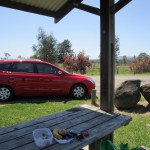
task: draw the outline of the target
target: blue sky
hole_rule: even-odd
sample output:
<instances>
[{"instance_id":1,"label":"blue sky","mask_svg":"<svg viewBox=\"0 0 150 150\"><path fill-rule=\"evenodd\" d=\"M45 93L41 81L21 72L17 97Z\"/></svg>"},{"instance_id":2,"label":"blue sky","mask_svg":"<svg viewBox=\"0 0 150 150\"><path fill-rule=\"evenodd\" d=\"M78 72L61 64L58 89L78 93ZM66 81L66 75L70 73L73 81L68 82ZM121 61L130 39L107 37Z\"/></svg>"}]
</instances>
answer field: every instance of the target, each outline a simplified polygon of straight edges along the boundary
<instances>
[{"instance_id":1,"label":"blue sky","mask_svg":"<svg viewBox=\"0 0 150 150\"><path fill-rule=\"evenodd\" d=\"M39 27L43 28L48 35L52 33L59 43L66 39L70 40L73 49L76 54L83 50L85 51L86 55L90 57L90 59L98 59L100 51L100 17L77 9L75 9L62 19L59 23L55 24L53 18L35 14L25 12L7 8L0 7L0 52L0 58L4 57L4 53L8 53L11 55L10 58L16 58L20 55L27 58L33 55L32 45L37 44L37 36ZM116 14L116 34L120 39L120 56L137 56L139 53L144 52L150 55L150 8L150 0L134 0L131 2ZM93 6L99 7L99 0L84 0L84 2Z\"/></svg>"}]
</instances>

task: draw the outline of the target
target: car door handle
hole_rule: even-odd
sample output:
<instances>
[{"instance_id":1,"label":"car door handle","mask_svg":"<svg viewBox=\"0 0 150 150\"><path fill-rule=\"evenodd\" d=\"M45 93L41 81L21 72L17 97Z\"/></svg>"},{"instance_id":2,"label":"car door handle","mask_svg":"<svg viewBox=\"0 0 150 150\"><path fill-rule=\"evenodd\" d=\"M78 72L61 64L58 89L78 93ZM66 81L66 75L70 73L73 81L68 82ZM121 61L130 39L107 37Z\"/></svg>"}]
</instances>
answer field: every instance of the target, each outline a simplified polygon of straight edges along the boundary
<instances>
[{"instance_id":1,"label":"car door handle","mask_svg":"<svg viewBox=\"0 0 150 150\"><path fill-rule=\"evenodd\" d=\"M43 78L39 78L39 80L43 80Z\"/></svg>"},{"instance_id":2,"label":"car door handle","mask_svg":"<svg viewBox=\"0 0 150 150\"><path fill-rule=\"evenodd\" d=\"M13 79L13 80L17 78L13 77L9 77L9 79Z\"/></svg>"}]
</instances>

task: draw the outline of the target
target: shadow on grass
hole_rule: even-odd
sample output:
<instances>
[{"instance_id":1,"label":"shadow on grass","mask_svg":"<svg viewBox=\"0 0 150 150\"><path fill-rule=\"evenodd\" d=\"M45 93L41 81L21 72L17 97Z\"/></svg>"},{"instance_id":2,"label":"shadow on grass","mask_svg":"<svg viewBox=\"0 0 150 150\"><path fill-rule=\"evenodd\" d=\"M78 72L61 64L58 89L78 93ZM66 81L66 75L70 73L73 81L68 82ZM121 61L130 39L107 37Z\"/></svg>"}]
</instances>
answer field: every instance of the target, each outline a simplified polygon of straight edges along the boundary
<instances>
[{"instance_id":1,"label":"shadow on grass","mask_svg":"<svg viewBox=\"0 0 150 150\"><path fill-rule=\"evenodd\" d=\"M120 110L118 111L123 111L129 113L141 114L148 113L150 112L150 104L145 105L143 104L137 104L136 106L130 109L124 110Z\"/></svg>"},{"instance_id":2,"label":"shadow on grass","mask_svg":"<svg viewBox=\"0 0 150 150\"><path fill-rule=\"evenodd\" d=\"M2 102L0 102L0 105L12 104L21 103L32 103L39 104L47 102L60 102L67 103L69 101L76 100L80 100L78 99L72 99L71 97L64 95L62 96L46 96L38 97L40 96L36 97L38 96L34 97L28 97L30 96L24 97L17 97L10 101ZM86 99L80 99L82 100L86 100L89 98L84 98Z\"/></svg>"}]
</instances>

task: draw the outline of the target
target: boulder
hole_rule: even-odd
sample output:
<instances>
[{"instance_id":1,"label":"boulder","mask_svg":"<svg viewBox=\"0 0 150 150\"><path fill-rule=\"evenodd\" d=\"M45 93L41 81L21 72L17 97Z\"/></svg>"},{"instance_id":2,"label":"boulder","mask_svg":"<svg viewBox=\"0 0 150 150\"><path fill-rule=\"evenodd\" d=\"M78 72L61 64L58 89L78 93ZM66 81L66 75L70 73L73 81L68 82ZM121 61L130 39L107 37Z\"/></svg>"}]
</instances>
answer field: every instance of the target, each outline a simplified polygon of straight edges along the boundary
<instances>
[{"instance_id":1,"label":"boulder","mask_svg":"<svg viewBox=\"0 0 150 150\"><path fill-rule=\"evenodd\" d=\"M114 103L116 107L116 108L121 109L128 109L133 107L137 105L136 104L140 101L141 96L140 92L140 88L141 80L129 80L125 81L116 89L115 94L115 98Z\"/></svg>"},{"instance_id":2,"label":"boulder","mask_svg":"<svg viewBox=\"0 0 150 150\"><path fill-rule=\"evenodd\" d=\"M150 84L144 84L146 85L142 85L140 89L141 93L145 99L146 101L147 99L147 101L150 105Z\"/></svg>"}]
</instances>

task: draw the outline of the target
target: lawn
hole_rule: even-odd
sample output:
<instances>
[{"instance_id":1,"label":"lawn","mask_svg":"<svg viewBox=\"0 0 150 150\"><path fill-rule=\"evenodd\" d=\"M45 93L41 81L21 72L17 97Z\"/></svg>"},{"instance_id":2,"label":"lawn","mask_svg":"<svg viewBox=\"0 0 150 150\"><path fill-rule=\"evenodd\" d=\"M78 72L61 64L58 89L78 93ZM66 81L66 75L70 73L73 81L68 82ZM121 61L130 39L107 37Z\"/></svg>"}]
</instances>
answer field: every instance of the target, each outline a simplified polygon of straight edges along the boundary
<instances>
[{"instance_id":1,"label":"lawn","mask_svg":"<svg viewBox=\"0 0 150 150\"><path fill-rule=\"evenodd\" d=\"M127 75L125 76L131 75L135 75L130 70L129 66L125 65L127 66L117 66L116 71L115 69L115 74L118 75ZM86 75L91 75L89 76L96 75L100 75L100 65L98 64L92 64L94 65L90 68L87 68ZM147 72L148 73L143 73L135 74L137 75L144 76L142 75L146 76L150 76L150 71L149 73Z\"/></svg>"},{"instance_id":2,"label":"lawn","mask_svg":"<svg viewBox=\"0 0 150 150\"><path fill-rule=\"evenodd\" d=\"M19 98L11 102L4 103L4 104L0 103L0 128L5 127L22 122L51 114L71 108L79 105L86 104L91 104L91 100L90 99L82 100L75 100L64 97L43 97L45 98L37 97L29 97L25 98ZM141 101L137 106L137 107L129 111L120 111L116 109L114 110L117 112L124 114L129 115L133 117L133 120L126 126L119 129L115 131L114 136L114 141L115 145L119 146L120 143L128 143L131 148L132 148L143 145L147 147L150 147L150 127L145 126L150 123L150 107L145 101ZM99 104L99 100L97 100L97 104Z\"/></svg>"},{"instance_id":3,"label":"lawn","mask_svg":"<svg viewBox=\"0 0 150 150\"><path fill-rule=\"evenodd\" d=\"M143 145L143 146L150 147L150 127L148 126L150 123L150 103L149 106L147 102L142 100L142 101L139 102L136 107L129 110L124 111L120 111L116 109L114 110L117 112L127 115L132 116L132 121L125 127L123 127L115 131L114 138L114 142L118 147L119 145L119 143L128 143L131 148L139 147Z\"/></svg>"},{"instance_id":4,"label":"lawn","mask_svg":"<svg viewBox=\"0 0 150 150\"><path fill-rule=\"evenodd\" d=\"M0 103L0 127L4 127L8 126L22 122L40 117L51 114L68 109L79 105L90 102L87 100L72 100L63 96L64 97L60 97L56 96L57 97L36 97L18 98L18 99L11 102Z\"/></svg>"}]
</instances>

